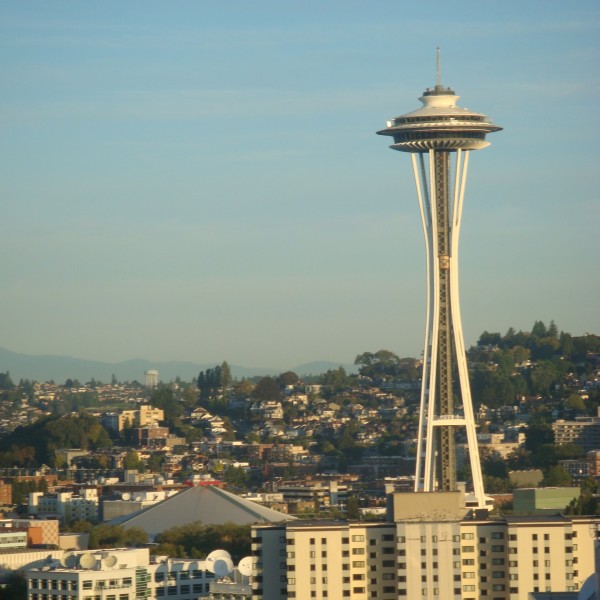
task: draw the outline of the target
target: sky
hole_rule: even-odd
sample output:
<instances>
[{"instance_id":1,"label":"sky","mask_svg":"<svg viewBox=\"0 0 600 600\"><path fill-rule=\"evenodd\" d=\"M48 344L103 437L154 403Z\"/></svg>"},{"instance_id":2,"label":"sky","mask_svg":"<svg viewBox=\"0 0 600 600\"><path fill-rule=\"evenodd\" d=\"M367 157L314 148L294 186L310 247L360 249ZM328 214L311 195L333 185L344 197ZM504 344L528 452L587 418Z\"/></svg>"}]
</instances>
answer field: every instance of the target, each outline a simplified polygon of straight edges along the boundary
<instances>
[{"instance_id":1,"label":"sky","mask_svg":"<svg viewBox=\"0 0 600 600\"><path fill-rule=\"evenodd\" d=\"M489 115L504 131L490 135L491 147L471 155L460 243L461 311L466 344L474 344L483 330L505 332L510 326L527 332L538 319L576 335L600 333L599 184L600 5L597 0L505 2L468 1L413 3L381 0L229 1L138 0L93 2L0 0L0 282L0 346L19 353L65 355L112 362L139 358L287 369L317 359L351 364L359 353L387 349L407 357L422 353L425 313L425 248L409 155L388 150L389 139L375 134L389 118L417 109L421 93L436 82L436 46L441 47L441 79L461 97L459 105Z\"/></svg>"}]
</instances>

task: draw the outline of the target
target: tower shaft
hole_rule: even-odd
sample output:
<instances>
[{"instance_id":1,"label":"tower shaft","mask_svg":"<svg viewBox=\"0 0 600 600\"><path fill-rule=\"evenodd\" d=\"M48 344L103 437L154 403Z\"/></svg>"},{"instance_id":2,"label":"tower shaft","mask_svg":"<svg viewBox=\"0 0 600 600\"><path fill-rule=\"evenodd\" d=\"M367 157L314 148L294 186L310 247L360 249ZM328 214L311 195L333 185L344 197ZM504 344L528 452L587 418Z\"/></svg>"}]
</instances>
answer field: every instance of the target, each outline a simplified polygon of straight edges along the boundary
<instances>
[{"instance_id":1,"label":"tower shaft","mask_svg":"<svg viewBox=\"0 0 600 600\"><path fill-rule=\"evenodd\" d=\"M452 319L450 285L450 250L449 177L450 154L446 151L433 151L433 172L435 184L435 215L437 231L438 277L437 289L439 310L438 321L438 342L437 381L438 389L436 394L438 406L436 412L439 415L453 415L453 386ZM454 491L456 487L455 446L454 427L450 425L438 427L438 458L439 486L442 491Z\"/></svg>"},{"instance_id":2,"label":"tower shaft","mask_svg":"<svg viewBox=\"0 0 600 600\"><path fill-rule=\"evenodd\" d=\"M425 240L427 275L427 311L424 346L422 383L416 458L415 491L453 491L457 489L455 434L459 428L466 433L476 505L486 507L460 313L458 278L458 245L468 164L469 152L487 147L486 134L501 130L484 115L456 106L458 98L450 88L444 88L440 82L438 60L438 77L435 88L426 90L420 99L424 107L388 121L386 129L377 132L393 138L392 149L411 154ZM460 390L455 401L453 380L457 376Z\"/></svg>"}]
</instances>

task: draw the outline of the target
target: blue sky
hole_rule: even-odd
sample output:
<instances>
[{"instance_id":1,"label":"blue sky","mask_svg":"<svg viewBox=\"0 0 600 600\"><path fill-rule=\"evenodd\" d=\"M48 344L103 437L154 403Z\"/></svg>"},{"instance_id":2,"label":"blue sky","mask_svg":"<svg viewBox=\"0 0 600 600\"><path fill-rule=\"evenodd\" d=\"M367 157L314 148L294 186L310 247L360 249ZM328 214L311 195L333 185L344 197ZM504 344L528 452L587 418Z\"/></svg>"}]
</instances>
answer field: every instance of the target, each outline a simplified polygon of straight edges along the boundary
<instances>
[{"instance_id":1,"label":"blue sky","mask_svg":"<svg viewBox=\"0 0 600 600\"><path fill-rule=\"evenodd\" d=\"M472 155L460 247L462 317L467 345L475 342L482 330L530 329L535 320L556 321L558 328L575 334L600 333L598 114L600 7L597 1L457 2L408 3L395 1L213 2L193 1L0 2L0 193L3 225L0 240L0 345L16 352L61 354L111 361L133 358L219 362L286 369L311 360L353 361L358 353L384 348L413 357L422 352L425 287L424 246L409 156L388 150L388 140L374 134L388 118L417 109L422 91L435 83L435 47L442 47L442 80L461 96L460 105L487 114L505 130L491 136L492 147Z\"/></svg>"}]
</instances>

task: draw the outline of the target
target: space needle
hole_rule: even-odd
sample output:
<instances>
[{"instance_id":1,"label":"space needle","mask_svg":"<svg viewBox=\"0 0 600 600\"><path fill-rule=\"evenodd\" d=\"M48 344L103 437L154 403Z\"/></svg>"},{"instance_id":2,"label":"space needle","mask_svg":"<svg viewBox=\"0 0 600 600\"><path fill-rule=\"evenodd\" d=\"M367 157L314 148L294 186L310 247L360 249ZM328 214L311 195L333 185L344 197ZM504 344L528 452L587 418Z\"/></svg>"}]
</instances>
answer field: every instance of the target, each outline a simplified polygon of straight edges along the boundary
<instances>
[{"instance_id":1,"label":"space needle","mask_svg":"<svg viewBox=\"0 0 600 600\"><path fill-rule=\"evenodd\" d=\"M415 491L453 491L457 490L455 436L457 428L465 428L476 504L482 508L486 506L459 306L458 261L458 245L470 150L477 150L487 147L486 134L502 130L485 115L457 106L458 97L452 89L441 85L440 56L438 48L436 86L425 91L420 99L422 107L387 122L386 128L376 133L394 138L391 149L411 153L412 162L425 240L427 284L427 302L422 381L416 458ZM453 380L457 375L460 392L455 403Z\"/></svg>"}]
</instances>

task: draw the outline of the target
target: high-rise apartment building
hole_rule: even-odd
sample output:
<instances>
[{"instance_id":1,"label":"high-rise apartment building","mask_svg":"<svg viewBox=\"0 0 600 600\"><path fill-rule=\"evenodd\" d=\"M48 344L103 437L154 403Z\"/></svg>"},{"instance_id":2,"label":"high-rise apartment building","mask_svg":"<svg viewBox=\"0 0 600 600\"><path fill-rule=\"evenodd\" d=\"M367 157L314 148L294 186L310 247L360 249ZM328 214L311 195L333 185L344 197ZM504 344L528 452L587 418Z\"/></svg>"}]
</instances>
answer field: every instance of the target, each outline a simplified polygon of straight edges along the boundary
<instances>
[{"instance_id":1,"label":"high-rise apartment building","mask_svg":"<svg viewBox=\"0 0 600 600\"><path fill-rule=\"evenodd\" d=\"M350 598L354 600L406 598L457 600L529 600L529 594L536 592L578 592L595 571L594 560L600 517L570 516L516 517L489 518L485 510L466 510L462 492L398 493L390 496L389 519L386 523L357 523L338 521L298 521L282 524L254 526L252 532L252 551L254 562L252 600L307 599L337 599Z\"/></svg>"},{"instance_id":2,"label":"high-rise apartment building","mask_svg":"<svg viewBox=\"0 0 600 600\"><path fill-rule=\"evenodd\" d=\"M150 369L145 372L145 385L148 387L156 387L158 384L158 370L152 369Z\"/></svg>"}]
</instances>

